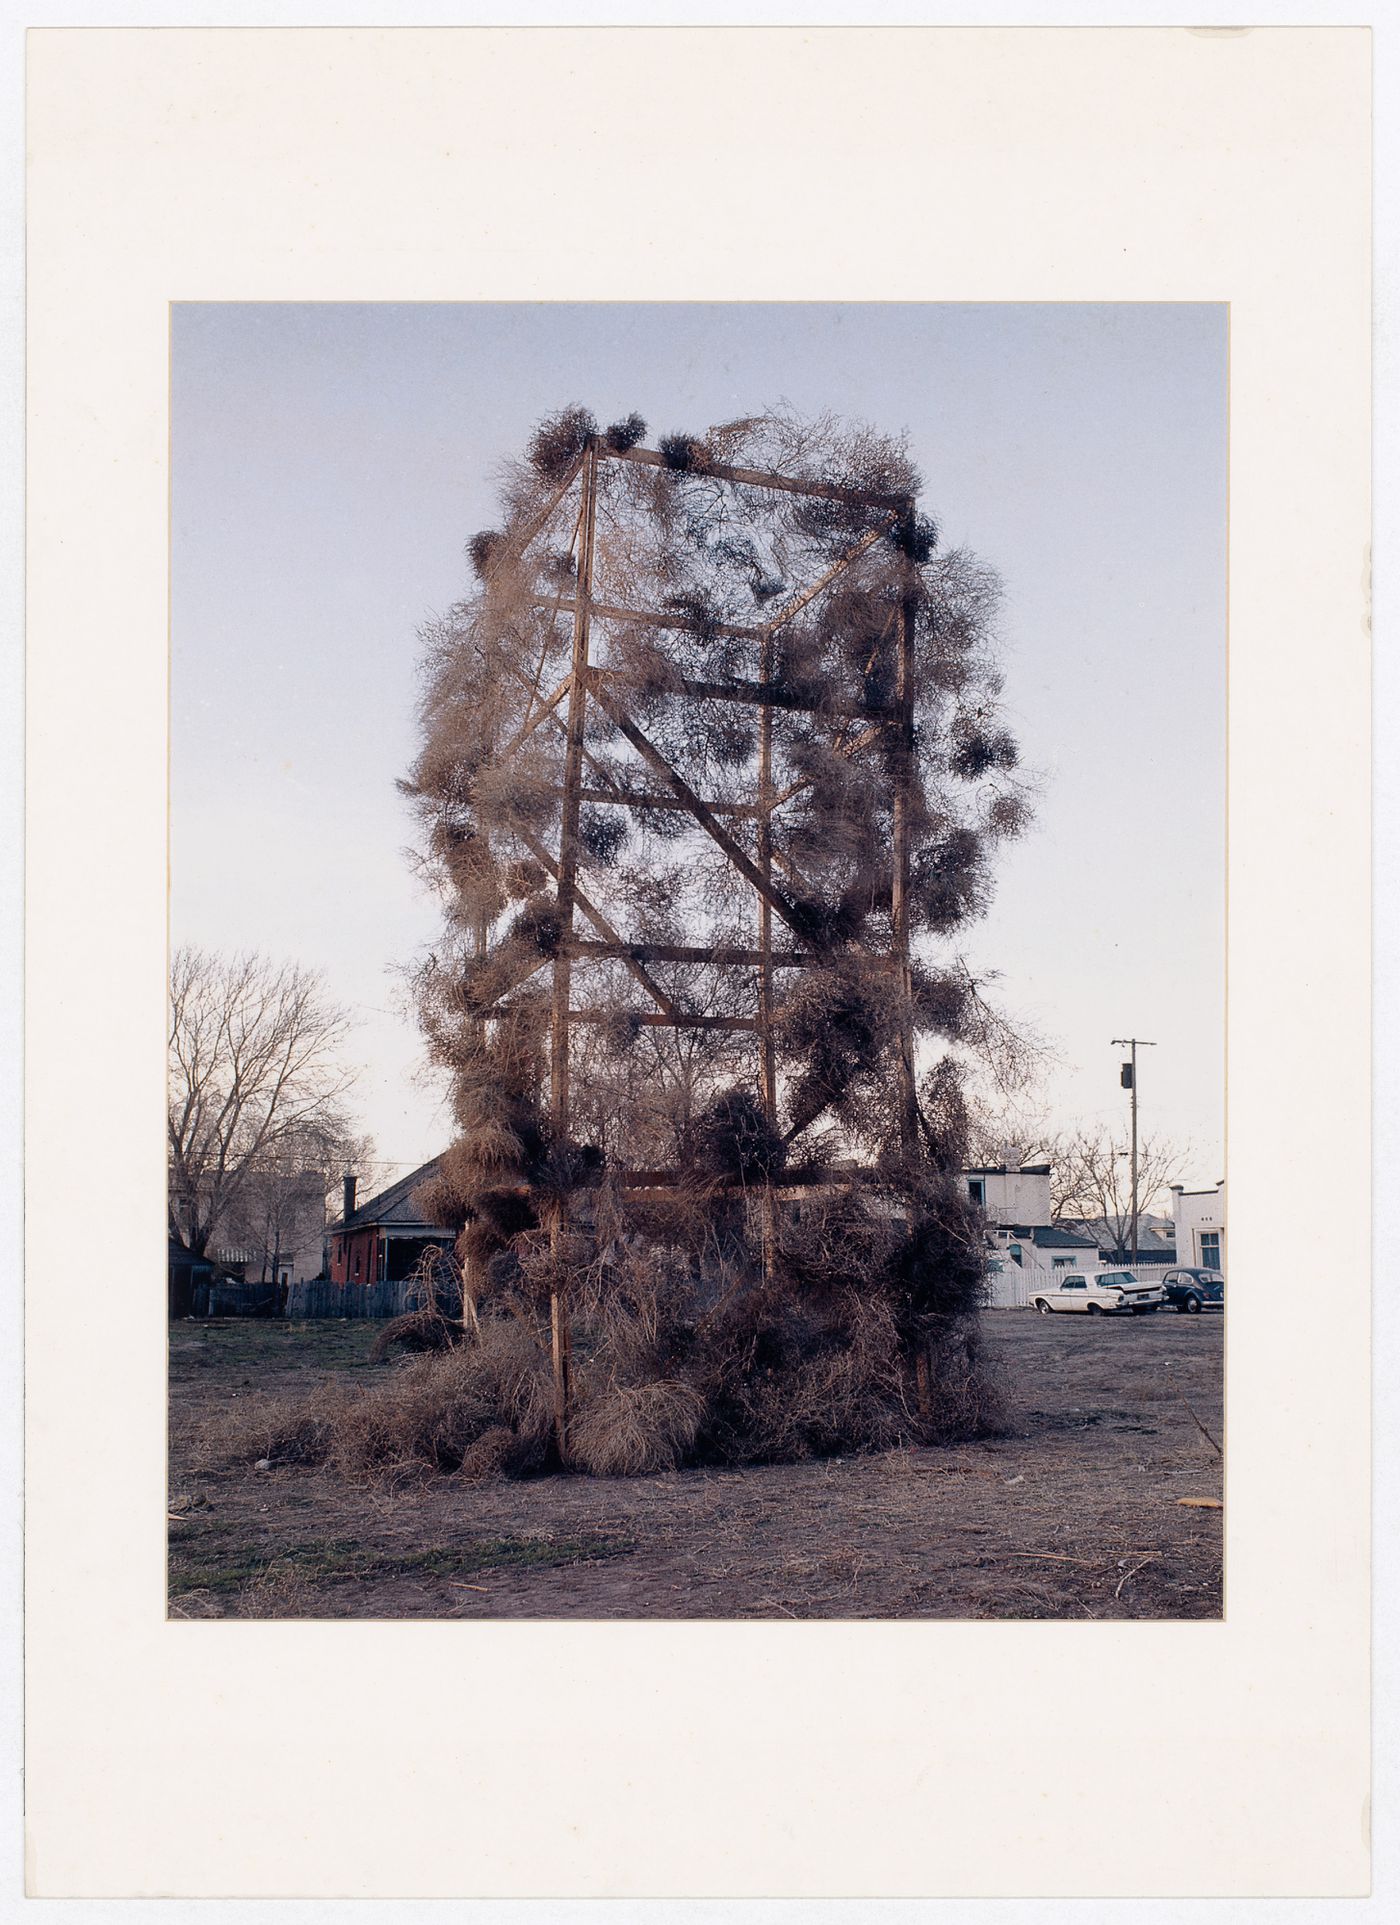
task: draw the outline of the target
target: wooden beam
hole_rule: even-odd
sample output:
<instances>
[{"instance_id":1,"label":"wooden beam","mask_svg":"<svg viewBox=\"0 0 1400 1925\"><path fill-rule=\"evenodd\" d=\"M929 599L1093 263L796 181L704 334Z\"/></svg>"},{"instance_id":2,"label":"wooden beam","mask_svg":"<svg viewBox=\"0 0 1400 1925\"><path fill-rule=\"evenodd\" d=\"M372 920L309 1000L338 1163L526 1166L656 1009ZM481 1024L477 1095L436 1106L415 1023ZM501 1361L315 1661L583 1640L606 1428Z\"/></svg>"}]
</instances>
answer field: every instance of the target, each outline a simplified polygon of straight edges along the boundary
<instances>
[{"instance_id":1,"label":"wooden beam","mask_svg":"<svg viewBox=\"0 0 1400 1925\"><path fill-rule=\"evenodd\" d=\"M864 1184L877 1184L884 1180L881 1171L865 1166L834 1169L819 1165L792 1165L773 1175L769 1182L771 1188L778 1191L798 1189L835 1189ZM666 1191L688 1186L696 1180L693 1172L671 1169L634 1169L611 1172L612 1180L621 1189ZM710 1179L708 1186L720 1189L754 1189L739 1177Z\"/></svg>"},{"instance_id":2,"label":"wooden beam","mask_svg":"<svg viewBox=\"0 0 1400 1925\"><path fill-rule=\"evenodd\" d=\"M805 693L770 680L708 680L679 676L672 687L657 691L665 697L687 696L810 713L819 711L848 719L865 719L882 722L898 719L898 708L820 693ZM614 667L596 666L589 670L595 684L604 679L625 688L639 685L640 679Z\"/></svg>"},{"instance_id":3,"label":"wooden beam","mask_svg":"<svg viewBox=\"0 0 1400 1925\"><path fill-rule=\"evenodd\" d=\"M744 967L758 967L763 957L762 949L725 945L708 946L620 940L601 940L575 937L570 941L574 958L584 962L613 960ZM865 948L845 952L874 975L898 971L898 958L887 952ZM789 949L774 949L770 958L773 968L805 968L817 959L807 953Z\"/></svg>"},{"instance_id":4,"label":"wooden beam","mask_svg":"<svg viewBox=\"0 0 1400 1925\"><path fill-rule=\"evenodd\" d=\"M759 902L758 998L760 1094L768 1127L775 1132L779 1126L777 1069L774 1030L774 968L771 906L765 895ZM757 798L758 817L757 838L759 870L771 888L773 871L772 772L773 708L765 703L760 713L759 760ZM772 1183L765 1183L761 1215L761 1257L765 1283L772 1282L777 1251L777 1220ZM773 641L767 633L760 644L759 676L764 685L771 681L773 669Z\"/></svg>"},{"instance_id":5,"label":"wooden beam","mask_svg":"<svg viewBox=\"0 0 1400 1925\"><path fill-rule=\"evenodd\" d=\"M551 1030L550 1117L553 1139L560 1147L568 1142L570 1118L570 960L568 940L574 925L581 779L588 689L589 617L595 544L597 459L595 445L591 440L581 456L579 516L576 525L579 546L578 583L573 628L556 899L564 940L553 959ZM551 1351L556 1445L561 1466L569 1463L569 1425L572 1379L570 1318L561 1285L556 1280L550 1292ZM565 1206L562 1197L555 1199L547 1213L551 1255L558 1261L565 1228Z\"/></svg>"},{"instance_id":6,"label":"wooden beam","mask_svg":"<svg viewBox=\"0 0 1400 1925\"><path fill-rule=\"evenodd\" d=\"M651 809L675 811L686 811L689 806L673 795L586 788L580 790L580 801L613 806L625 806L644 810ZM751 818L758 812L753 804L708 799L706 804L715 814Z\"/></svg>"},{"instance_id":7,"label":"wooden beam","mask_svg":"<svg viewBox=\"0 0 1400 1925\"><path fill-rule=\"evenodd\" d=\"M798 480L771 472L739 468L717 463L708 463L690 472L698 478L722 480L780 492L856 505L908 511L912 498L903 494L855 489L831 483ZM659 452L638 447L619 451L600 443L599 453L607 458L662 468L669 465Z\"/></svg>"},{"instance_id":8,"label":"wooden beam","mask_svg":"<svg viewBox=\"0 0 1400 1925\"><path fill-rule=\"evenodd\" d=\"M639 1026L684 1029L732 1031L755 1031L758 1027L757 1019L751 1018L676 1013L670 1014L648 1012L626 1012ZM593 1008L574 1008L569 1011L569 1023L600 1025L617 1020L618 1011Z\"/></svg>"},{"instance_id":9,"label":"wooden beam","mask_svg":"<svg viewBox=\"0 0 1400 1925\"><path fill-rule=\"evenodd\" d=\"M589 612L593 618L605 621L616 621L680 631L694 630L694 618L681 612L641 610L593 601ZM715 622L710 632L723 638L757 640L762 632L758 627ZM560 613L571 613L574 607L573 601L564 602L553 597L532 597L532 606L553 609Z\"/></svg>"},{"instance_id":10,"label":"wooden beam","mask_svg":"<svg viewBox=\"0 0 1400 1925\"><path fill-rule=\"evenodd\" d=\"M911 584L901 601L897 670L897 696L900 712L892 829L893 876L891 902L892 947L898 973L897 1004L896 1073L901 1141L906 1155L916 1151L919 1131L910 957L911 793L914 776L914 662L917 597Z\"/></svg>"},{"instance_id":11,"label":"wooden beam","mask_svg":"<svg viewBox=\"0 0 1400 1925\"><path fill-rule=\"evenodd\" d=\"M849 759L877 740L883 728L899 721L898 711L890 711L882 722L874 724L862 731L860 735L850 742L840 741L833 744L834 751ZM805 778L789 785L774 796L771 807L775 811L813 784L810 778Z\"/></svg>"},{"instance_id":12,"label":"wooden beam","mask_svg":"<svg viewBox=\"0 0 1400 1925\"><path fill-rule=\"evenodd\" d=\"M661 962L756 967L763 954L760 949L721 945L708 946L649 942L609 942L574 937L573 947L576 958L602 960L631 958L643 962ZM798 951L782 950L772 952L771 961L774 967L794 968L807 966L813 958Z\"/></svg>"},{"instance_id":13,"label":"wooden beam","mask_svg":"<svg viewBox=\"0 0 1400 1925\"><path fill-rule=\"evenodd\" d=\"M589 622L595 523L594 502L596 462L591 446L584 453L581 477L579 588L573 607L573 632L565 758L563 774L559 853L556 881L557 909L566 939L573 927L578 854L579 792L581 781L588 688ZM556 1141L563 1142L568 1136L569 1024L570 961L567 940L554 955L551 1036L551 1121Z\"/></svg>"},{"instance_id":14,"label":"wooden beam","mask_svg":"<svg viewBox=\"0 0 1400 1925\"><path fill-rule=\"evenodd\" d=\"M709 681L687 678L680 683L680 692L700 698L736 702L807 713L820 712L846 718L881 720L893 719L896 712L887 707L823 693L815 697L785 688L781 683L769 681ZM615 671L603 671L612 677Z\"/></svg>"},{"instance_id":15,"label":"wooden beam","mask_svg":"<svg viewBox=\"0 0 1400 1925\"><path fill-rule=\"evenodd\" d=\"M881 538L899 519L898 510L885 516L878 525L833 564L811 587L797 595L763 626L765 633L771 634L798 614Z\"/></svg>"},{"instance_id":16,"label":"wooden beam","mask_svg":"<svg viewBox=\"0 0 1400 1925\"><path fill-rule=\"evenodd\" d=\"M575 456L563 478L548 498L543 506L514 540L502 538L511 558L519 559L547 522L557 506L579 475L587 453L585 448ZM495 573L495 567L488 565L485 578L489 581Z\"/></svg>"},{"instance_id":17,"label":"wooden beam","mask_svg":"<svg viewBox=\"0 0 1400 1925\"><path fill-rule=\"evenodd\" d=\"M549 960L544 954L534 953L521 958L509 981L493 991L493 1005L485 1010L468 1010L468 1015L474 1020L484 1020L493 1015L502 998L512 995L542 969ZM477 956L478 961L488 960L488 951L480 950Z\"/></svg>"},{"instance_id":18,"label":"wooden beam","mask_svg":"<svg viewBox=\"0 0 1400 1925\"><path fill-rule=\"evenodd\" d=\"M843 742L837 745L839 753L848 758L856 754L877 740L883 727L898 723L901 719L897 713L889 713L882 722L869 727L853 740L848 743Z\"/></svg>"},{"instance_id":19,"label":"wooden beam","mask_svg":"<svg viewBox=\"0 0 1400 1925\"><path fill-rule=\"evenodd\" d=\"M656 691L662 695L695 697L770 706L798 712L824 712L847 718L884 720L897 719L898 711L888 706L828 695L825 691L815 696L771 681L726 680L716 681L677 676L672 686ZM588 614L595 619L618 619L674 629L689 629L692 625L688 619L590 602ZM713 632L718 636L761 641L768 629L716 624ZM638 679L619 669L599 666L592 669L594 677L603 676L624 685L633 686ZM551 608L560 614L577 614L578 601L556 601L537 598L534 606ZM812 598L825 584L825 578L803 600Z\"/></svg>"},{"instance_id":20,"label":"wooden beam","mask_svg":"<svg viewBox=\"0 0 1400 1925\"><path fill-rule=\"evenodd\" d=\"M645 798L638 804L618 783L611 772L584 744L580 743L581 760L608 786L604 789L578 790L578 799L621 806L650 806L680 808L686 806L672 798ZM552 701L539 713L538 720L551 719L567 739L567 727L557 714L557 702ZM715 803L716 812L738 814L751 814L749 805ZM511 672L523 685L530 686L519 670L512 667ZM561 797L566 796L566 784L555 789L553 793ZM566 678L561 690L569 688L573 675ZM590 676L600 671L590 670Z\"/></svg>"},{"instance_id":21,"label":"wooden beam","mask_svg":"<svg viewBox=\"0 0 1400 1925\"><path fill-rule=\"evenodd\" d=\"M703 802L599 683L590 678L595 699L656 773L666 780L747 881L800 938L806 933L794 908L774 887Z\"/></svg>"},{"instance_id":22,"label":"wooden beam","mask_svg":"<svg viewBox=\"0 0 1400 1925\"><path fill-rule=\"evenodd\" d=\"M578 909L593 925L604 939L625 952L629 947L625 940L575 883L574 900ZM619 958L650 997L664 1013L673 1014L676 1006L638 961L628 954L620 953ZM516 831L535 857L557 882L559 871L558 866L543 845L526 830Z\"/></svg>"},{"instance_id":23,"label":"wooden beam","mask_svg":"<svg viewBox=\"0 0 1400 1925\"><path fill-rule=\"evenodd\" d=\"M515 753L546 718L554 714L559 704L569 692L572 678L571 673L564 677L549 697L543 700L538 708L532 708L510 743L502 753L504 757ZM526 687L530 686L525 676L511 664L512 672ZM532 702L535 697L532 689Z\"/></svg>"}]
</instances>

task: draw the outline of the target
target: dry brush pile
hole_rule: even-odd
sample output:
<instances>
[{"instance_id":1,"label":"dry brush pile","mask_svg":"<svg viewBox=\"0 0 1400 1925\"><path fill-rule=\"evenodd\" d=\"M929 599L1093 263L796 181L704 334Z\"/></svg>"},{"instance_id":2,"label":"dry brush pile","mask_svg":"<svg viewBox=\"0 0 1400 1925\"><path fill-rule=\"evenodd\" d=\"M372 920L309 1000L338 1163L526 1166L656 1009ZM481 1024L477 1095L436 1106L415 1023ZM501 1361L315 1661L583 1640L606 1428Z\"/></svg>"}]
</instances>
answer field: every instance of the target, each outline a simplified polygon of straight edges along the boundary
<instances>
[{"instance_id":1,"label":"dry brush pile","mask_svg":"<svg viewBox=\"0 0 1400 1925\"><path fill-rule=\"evenodd\" d=\"M660 441L660 461L626 458L645 433L637 416L605 428L574 407L543 423L503 479L501 525L469 542L478 588L425 629L421 751L405 787L422 822L424 869L445 905L445 934L415 980L430 1056L450 1077L456 1132L421 1207L459 1230L463 1325L449 1354L399 1367L394 1394L418 1443L355 1444L356 1462L395 1452L445 1468L539 1470L554 1464L550 1303L561 1305L573 1349L568 1461L598 1473L628 1473L698 1461L761 1461L970 1434L995 1418L976 1353L983 1235L960 1178L967 1123L959 1060L986 1016L967 971L947 958L947 939L988 903L994 850L1028 819L1015 745L997 715L996 576L912 507L921 483L903 446L860 427L770 414ZM574 600L590 585L594 612L571 905L560 883ZM732 852L771 876L776 970L767 1012L758 970L723 960L755 954L760 901ZM552 1098L552 989L560 967L572 982L566 1127ZM741 468L849 491L836 497L737 484L715 470ZM904 901L913 967L900 968L894 797L903 790ZM757 1020L770 1014L778 1096L765 1106ZM594 544L584 556L580 473L592 475ZM771 705L714 697L743 683L765 685ZM685 792L703 797L729 846L697 820ZM900 1073L909 1033L919 1037L917 1087ZM627 1187L636 1170L668 1171L666 1186ZM901 633L914 673L901 710Z\"/></svg>"}]
</instances>

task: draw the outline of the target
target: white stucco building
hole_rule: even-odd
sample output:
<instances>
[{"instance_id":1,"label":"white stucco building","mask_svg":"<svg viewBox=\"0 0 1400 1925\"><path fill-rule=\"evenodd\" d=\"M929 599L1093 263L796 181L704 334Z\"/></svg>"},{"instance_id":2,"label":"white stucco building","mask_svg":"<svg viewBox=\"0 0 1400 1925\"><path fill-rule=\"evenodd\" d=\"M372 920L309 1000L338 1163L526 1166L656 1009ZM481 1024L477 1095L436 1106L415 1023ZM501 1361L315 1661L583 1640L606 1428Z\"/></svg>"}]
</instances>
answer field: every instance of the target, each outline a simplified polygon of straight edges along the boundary
<instances>
[{"instance_id":1,"label":"white stucco building","mask_svg":"<svg viewBox=\"0 0 1400 1925\"><path fill-rule=\"evenodd\" d=\"M990 1226L1030 1229L1051 1224L1050 1164L1044 1163L1015 1169L999 1166L969 1168L963 1172L970 1198L982 1207Z\"/></svg>"},{"instance_id":2,"label":"white stucco building","mask_svg":"<svg viewBox=\"0 0 1400 1925\"><path fill-rule=\"evenodd\" d=\"M1173 1213L1176 1236L1176 1261L1184 1266L1224 1269L1226 1261L1225 1182L1223 1178L1209 1190L1187 1190L1181 1185L1172 1185Z\"/></svg>"},{"instance_id":3,"label":"white stucco building","mask_svg":"<svg viewBox=\"0 0 1400 1925\"><path fill-rule=\"evenodd\" d=\"M990 1247L986 1296L988 1306L1010 1308L1026 1303L1032 1277L1060 1264L1075 1261L1097 1265L1097 1252L1086 1242L1052 1224L1051 1165L1044 1163L1018 1167L996 1166L971 1167L962 1172L969 1196L984 1212Z\"/></svg>"}]
</instances>

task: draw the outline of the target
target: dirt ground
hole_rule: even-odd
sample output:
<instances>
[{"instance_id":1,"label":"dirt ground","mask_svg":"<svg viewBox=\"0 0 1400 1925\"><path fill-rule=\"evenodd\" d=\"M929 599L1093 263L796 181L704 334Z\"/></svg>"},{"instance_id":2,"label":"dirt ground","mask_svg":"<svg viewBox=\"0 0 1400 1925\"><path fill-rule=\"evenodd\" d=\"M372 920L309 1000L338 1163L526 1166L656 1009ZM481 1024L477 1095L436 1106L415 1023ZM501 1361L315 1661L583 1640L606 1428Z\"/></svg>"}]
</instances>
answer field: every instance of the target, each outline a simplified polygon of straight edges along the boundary
<instances>
[{"instance_id":1,"label":"dirt ground","mask_svg":"<svg viewBox=\"0 0 1400 1925\"><path fill-rule=\"evenodd\" d=\"M215 1440L239 1397L290 1393L346 1371L373 1384L387 1369L366 1363L373 1324L180 1323L171 1338L170 1613L173 1617L362 1618L1216 1618L1222 1610L1222 1510L1181 1501L1222 1497L1222 1427L1223 1318L1165 1313L1126 1321L1002 1310L984 1316L987 1349L1000 1367L1011 1413L1011 1435L978 1444L740 1470L710 1469L610 1481L583 1476L471 1485L448 1475L404 1488L353 1485L324 1470L229 1463Z\"/></svg>"}]
</instances>

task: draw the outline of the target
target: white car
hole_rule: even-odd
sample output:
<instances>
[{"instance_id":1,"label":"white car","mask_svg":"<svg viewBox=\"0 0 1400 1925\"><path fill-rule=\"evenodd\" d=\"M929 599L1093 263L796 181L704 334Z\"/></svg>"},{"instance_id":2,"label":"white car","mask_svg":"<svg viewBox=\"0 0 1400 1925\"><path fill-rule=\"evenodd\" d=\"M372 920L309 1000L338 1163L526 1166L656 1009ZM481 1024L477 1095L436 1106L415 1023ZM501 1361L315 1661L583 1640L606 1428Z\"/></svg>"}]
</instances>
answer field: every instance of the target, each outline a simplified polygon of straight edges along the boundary
<instances>
[{"instance_id":1,"label":"white car","mask_svg":"<svg viewBox=\"0 0 1400 1925\"><path fill-rule=\"evenodd\" d=\"M1131 1271L1067 1272L1033 1292L1029 1305L1045 1316L1054 1311L1077 1312L1090 1314L1129 1315L1155 1312L1165 1301L1163 1289L1155 1284L1140 1282Z\"/></svg>"}]
</instances>

